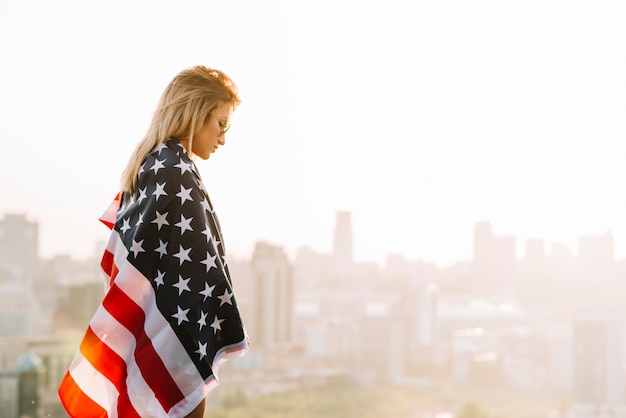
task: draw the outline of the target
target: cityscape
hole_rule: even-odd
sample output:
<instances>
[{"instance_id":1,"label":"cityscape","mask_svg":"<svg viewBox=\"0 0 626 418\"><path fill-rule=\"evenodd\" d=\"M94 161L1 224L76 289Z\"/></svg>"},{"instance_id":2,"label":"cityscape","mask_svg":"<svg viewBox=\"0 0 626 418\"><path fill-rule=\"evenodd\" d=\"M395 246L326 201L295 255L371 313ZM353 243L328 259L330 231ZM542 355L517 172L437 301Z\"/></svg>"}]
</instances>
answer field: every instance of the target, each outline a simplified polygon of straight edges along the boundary
<instances>
[{"instance_id":1,"label":"cityscape","mask_svg":"<svg viewBox=\"0 0 626 418\"><path fill-rule=\"evenodd\" d=\"M257 242L250 259L228 259L235 294L250 338L251 350L245 357L226 363L220 369L220 386L207 397L207 416L237 399L250 400L343 382L356 387L414 391L416 399L435 392L461 394L481 388L488 394L473 411L461 397L414 409L409 416L421 418L518 417L499 402L506 396L519 400L540 399L531 415L540 418L605 418L626 417L625 369L626 260L616 259L614 235L580 235L577 251L562 243L547 243L539 238L518 242L514 236L500 236L489 220L474 223L472 259L441 268L427 262L389 253L383 266L354 260L355 242L350 211L337 211L334 231L327 231L333 247L327 254L302 246L291 260L280 243ZM99 259L75 260L66 254L43 260L38 253L38 222L21 213L6 213L0 220L0 418L37 417L67 417L57 395L58 386L104 293Z\"/></svg>"}]
</instances>

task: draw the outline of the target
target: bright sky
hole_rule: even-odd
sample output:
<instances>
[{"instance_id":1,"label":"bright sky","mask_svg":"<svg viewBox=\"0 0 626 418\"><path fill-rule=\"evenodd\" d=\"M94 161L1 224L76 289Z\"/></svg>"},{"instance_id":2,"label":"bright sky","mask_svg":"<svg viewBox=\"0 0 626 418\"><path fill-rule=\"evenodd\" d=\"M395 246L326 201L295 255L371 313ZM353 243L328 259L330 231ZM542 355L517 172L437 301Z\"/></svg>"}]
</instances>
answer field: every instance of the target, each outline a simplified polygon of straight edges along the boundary
<instances>
[{"instance_id":1,"label":"bright sky","mask_svg":"<svg viewBox=\"0 0 626 418\"><path fill-rule=\"evenodd\" d=\"M79 257L93 255L95 240L107 238L107 230L97 220L117 191L120 173L137 141L143 136L162 90L177 72L196 63L222 69L237 82L243 102L233 116L226 147L198 165L219 214L231 256L250 257L255 241L264 240L283 246L292 255L304 244L324 253L330 251L336 211L352 211L356 260L382 262L390 252L443 265L471 258L473 229L476 221L491 220L495 234L516 236L520 255L527 237L567 243L575 253L579 236L614 233L617 258L626 258L626 3L619 1L542 0L518 1L487 0L409 1L388 0L234 1L37 1L5 0L0 3L0 132L3 150L0 168L0 212L21 212L40 223L41 256L66 253Z\"/></svg>"}]
</instances>

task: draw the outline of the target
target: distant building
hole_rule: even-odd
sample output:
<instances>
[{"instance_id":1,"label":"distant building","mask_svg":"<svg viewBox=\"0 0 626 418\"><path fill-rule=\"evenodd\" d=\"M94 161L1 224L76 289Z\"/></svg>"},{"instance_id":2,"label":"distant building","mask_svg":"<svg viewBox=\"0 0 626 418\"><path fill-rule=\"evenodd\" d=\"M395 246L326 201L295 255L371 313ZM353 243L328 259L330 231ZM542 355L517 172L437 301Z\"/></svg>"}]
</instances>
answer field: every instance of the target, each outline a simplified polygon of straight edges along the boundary
<instances>
[{"instance_id":1,"label":"distant building","mask_svg":"<svg viewBox=\"0 0 626 418\"><path fill-rule=\"evenodd\" d=\"M4 267L0 266L0 337L9 336L24 336L47 331L38 326L41 321L40 314L40 305L34 293L31 281L24 280L19 268Z\"/></svg>"},{"instance_id":2,"label":"distant building","mask_svg":"<svg viewBox=\"0 0 626 418\"><path fill-rule=\"evenodd\" d=\"M260 348L284 347L293 343L293 311L294 299L292 269L286 254L282 248L265 243L257 243L255 247L251 262L251 280L249 284L247 314L245 323L253 345Z\"/></svg>"},{"instance_id":3,"label":"distant building","mask_svg":"<svg viewBox=\"0 0 626 418\"><path fill-rule=\"evenodd\" d=\"M546 255L544 245L544 241L541 239L535 238L537 239L529 239L526 241L525 252L522 264L522 275L524 279L541 279L545 277L547 265L546 260Z\"/></svg>"},{"instance_id":4,"label":"distant building","mask_svg":"<svg viewBox=\"0 0 626 418\"><path fill-rule=\"evenodd\" d=\"M607 232L605 235L595 236L589 235L579 237L579 254L580 272L583 276L583 279L607 278L612 277L616 267L615 258L614 239L611 233Z\"/></svg>"},{"instance_id":5,"label":"distant building","mask_svg":"<svg viewBox=\"0 0 626 418\"><path fill-rule=\"evenodd\" d=\"M406 375L409 355L408 318L406 313L399 302L399 298L390 295L385 297L371 298L366 301L358 318L357 346L355 370L353 372L354 377L361 382L373 384L373 383L386 382L395 383L403 379Z\"/></svg>"},{"instance_id":6,"label":"distant building","mask_svg":"<svg viewBox=\"0 0 626 418\"><path fill-rule=\"evenodd\" d=\"M606 410L611 409L615 411L625 409L624 386L624 376L623 325L621 316L608 311L585 310L578 313L573 321L573 341L574 357L573 380L571 400L573 407L573 416L583 418L602 415L592 415L597 409Z\"/></svg>"},{"instance_id":7,"label":"distant building","mask_svg":"<svg viewBox=\"0 0 626 418\"><path fill-rule=\"evenodd\" d=\"M26 215L22 214L6 214L4 219L0 219L0 265L7 265L16 267L20 269L20 273L25 277L31 279L36 272L39 260L38 253L38 223L27 220Z\"/></svg>"},{"instance_id":8,"label":"distant building","mask_svg":"<svg viewBox=\"0 0 626 418\"><path fill-rule=\"evenodd\" d=\"M474 234L473 263L473 275L476 280L504 283L514 278L516 271L516 245L514 237L504 236L500 237L493 234L490 222L479 222L475 225Z\"/></svg>"},{"instance_id":9,"label":"distant building","mask_svg":"<svg viewBox=\"0 0 626 418\"><path fill-rule=\"evenodd\" d=\"M346 211L338 211L336 217L336 221L334 233L333 250L333 254L341 270L349 269L353 262L353 235L351 219L351 213Z\"/></svg>"}]
</instances>

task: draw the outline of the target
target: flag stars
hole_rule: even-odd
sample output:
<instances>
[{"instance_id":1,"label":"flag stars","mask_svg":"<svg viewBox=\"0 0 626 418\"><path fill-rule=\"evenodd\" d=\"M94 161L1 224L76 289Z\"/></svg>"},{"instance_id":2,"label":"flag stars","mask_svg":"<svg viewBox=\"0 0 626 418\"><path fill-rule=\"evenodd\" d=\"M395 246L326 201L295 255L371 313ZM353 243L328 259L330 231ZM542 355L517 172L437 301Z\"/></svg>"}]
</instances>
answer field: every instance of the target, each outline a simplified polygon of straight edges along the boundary
<instances>
[{"instance_id":1,"label":"flag stars","mask_svg":"<svg viewBox=\"0 0 626 418\"><path fill-rule=\"evenodd\" d=\"M121 228L120 229L122 233L124 233L128 230L131 229L130 223L130 219L128 218L124 218L123 220L123 224Z\"/></svg>"},{"instance_id":2,"label":"flag stars","mask_svg":"<svg viewBox=\"0 0 626 418\"><path fill-rule=\"evenodd\" d=\"M207 258L200 263L207 265L206 266L206 272L207 272L212 268L217 268L217 266L215 262L216 257L215 255L211 255L207 250Z\"/></svg>"},{"instance_id":3,"label":"flag stars","mask_svg":"<svg viewBox=\"0 0 626 418\"><path fill-rule=\"evenodd\" d=\"M180 325L184 322L189 322L189 321L187 317L187 313L189 312L190 308L188 308L184 310L179 306L177 306L177 313L173 314L172 317L176 318L178 322L179 323L176 325Z\"/></svg>"},{"instance_id":4,"label":"flag stars","mask_svg":"<svg viewBox=\"0 0 626 418\"><path fill-rule=\"evenodd\" d=\"M199 293L204 296L203 302L207 300L205 299L208 297L212 297L212 293L216 286L215 285L211 286L208 285L208 283L205 283L205 289Z\"/></svg>"},{"instance_id":5,"label":"flag stars","mask_svg":"<svg viewBox=\"0 0 626 418\"><path fill-rule=\"evenodd\" d=\"M156 184L156 188L153 194L154 197L155 195L155 200L159 201L157 200L161 197L159 196L167 196L167 194L164 190L165 186L166 186L166 182L161 183L163 184L158 183Z\"/></svg>"},{"instance_id":6,"label":"flag stars","mask_svg":"<svg viewBox=\"0 0 626 418\"><path fill-rule=\"evenodd\" d=\"M134 240L133 239L133 243L129 251L134 253L134 257L136 258L138 253L142 252L146 252L145 251L142 247L143 242L144 240L137 242Z\"/></svg>"},{"instance_id":7,"label":"flag stars","mask_svg":"<svg viewBox=\"0 0 626 418\"><path fill-rule=\"evenodd\" d=\"M202 343L198 342L199 347L198 350L197 350L194 352L200 355L199 361L200 360L202 360L207 354L207 343Z\"/></svg>"},{"instance_id":8,"label":"flag stars","mask_svg":"<svg viewBox=\"0 0 626 418\"><path fill-rule=\"evenodd\" d=\"M162 255L167 255L167 248L166 248L168 243L163 241L159 239L159 247L154 250L160 254L160 259L164 256Z\"/></svg>"},{"instance_id":9,"label":"flag stars","mask_svg":"<svg viewBox=\"0 0 626 418\"><path fill-rule=\"evenodd\" d=\"M211 207L206 199L205 198L202 202L202 207L203 205L204 209L210 213L213 213L213 208Z\"/></svg>"},{"instance_id":10,"label":"flag stars","mask_svg":"<svg viewBox=\"0 0 626 418\"><path fill-rule=\"evenodd\" d=\"M194 217L186 218L181 213L181 218L180 222L176 223L175 226L179 227L181 230L181 237L187 230L192 231L193 231L192 226L191 228L190 224Z\"/></svg>"},{"instance_id":11,"label":"flag stars","mask_svg":"<svg viewBox=\"0 0 626 418\"><path fill-rule=\"evenodd\" d=\"M206 236L207 242L207 243L211 241L209 240L213 237L212 236L209 226L207 224L207 227L201 232Z\"/></svg>"},{"instance_id":12,"label":"flag stars","mask_svg":"<svg viewBox=\"0 0 626 418\"><path fill-rule=\"evenodd\" d=\"M191 279L192 278L185 279L180 275L179 274L179 279L177 283L172 286L178 288L179 293L179 297L181 295L183 291L191 291L191 290L188 285L188 284Z\"/></svg>"},{"instance_id":13,"label":"flag stars","mask_svg":"<svg viewBox=\"0 0 626 418\"><path fill-rule=\"evenodd\" d=\"M220 299L220 307L224 304L226 303L232 305L232 303L231 299L233 295L233 294L228 292L228 289L225 289L224 294L220 296L218 296L218 299Z\"/></svg>"},{"instance_id":14,"label":"flag stars","mask_svg":"<svg viewBox=\"0 0 626 418\"><path fill-rule=\"evenodd\" d=\"M181 199L181 205L182 205L188 200L193 201L190 194L192 189L193 188L186 188L182 185L181 186L181 191L175 195Z\"/></svg>"},{"instance_id":15,"label":"flag stars","mask_svg":"<svg viewBox=\"0 0 626 418\"><path fill-rule=\"evenodd\" d=\"M158 211L156 211L156 215L155 219L150 222L157 224L157 227L159 231L163 225L170 225L166 218L168 214L168 211L163 214L162 214Z\"/></svg>"},{"instance_id":16,"label":"flag stars","mask_svg":"<svg viewBox=\"0 0 626 418\"><path fill-rule=\"evenodd\" d=\"M217 252L218 246L219 246L221 242L217 240L213 235L211 238L211 239L213 242L213 244L215 248L216 252Z\"/></svg>"},{"instance_id":17,"label":"flag stars","mask_svg":"<svg viewBox=\"0 0 626 418\"><path fill-rule=\"evenodd\" d=\"M167 146L163 143L161 143L157 149L156 152L157 150L158 155L160 155L162 150L167 148Z\"/></svg>"},{"instance_id":18,"label":"flag stars","mask_svg":"<svg viewBox=\"0 0 626 418\"><path fill-rule=\"evenodd\" d=\"M152 170L154 170L155 175L156 174L160 168L164 168L163 162L165 162L165 158L164 160L161 160L155 159L155 162L153 166L149 168Z\"/></svg>"},{"instance_id":19,"label":"flag stars","mask_svg":"<svg viewBox=\"0 0 626 418\"><path fill-rule=\"evenodd\" d=\"M147 187L142 188L144 189L139 189L138 192L139 192L138 203L141 203L143 199L147 198Z\"/></svg>"},{"instance_id":20,"label":"flag stars","mask_svg":"<svg viewBox=\"0 0 626 418\"><path fill-rule=\"evenodd\" d=\"M157 270L157 277L154 278L154 282L156 283L158 289L160 287L158 286L164 285L164 281L163 281L165 274L165 272L160 272L162 271Z\"/></svg>"},{"instance_id":21,"label":"flag stars","mask_svg":"<svg viewBox=\"0 0 626 418\"><path fill-rule=\"evenodd\" d=\"M210 326L214 329L214 334L216 334L219 329L221 332L221 323L224 322L224 319L218 319L217 315L216 315L213 322Z\"/></svg>"},{"instance_id":22,"label":"flag stars","mask_svg":"<svg viewBox=\"0 0 626 418\"><path fill-rule=\"evenodd\" d=\"M178 258L180 263L179 265L182 265L184 261L188 261L192 262L189 256L189 252L191 251L191 247L188 249L184 249L182 245L180 245L180 249L178 253L174 254L174 256Z\"/></svg>"},{"instance_id":23,"label":"flag stars","mask_svg":"<svg viewBox=\"0 0 626 418\"><path fill-rule=\"evenodd\" d=\"M180 174L182 175L187 171L191 172L191 164L187 163L181 159L179 163L174 166L181 169L181 173Z\"/></svg>"},{"instance_id":24,"label":"flag stars","mask_svg":"<svg viewBox=\"0 0 626 418\"><path fill-rule=\"evenodd\" d=\"M200 318L197 322L197 323L199 326L199 331L201 331L203 326L207 326L206 320L207 314L201 310L200 313Z\"/></svg>"}]
</instances>

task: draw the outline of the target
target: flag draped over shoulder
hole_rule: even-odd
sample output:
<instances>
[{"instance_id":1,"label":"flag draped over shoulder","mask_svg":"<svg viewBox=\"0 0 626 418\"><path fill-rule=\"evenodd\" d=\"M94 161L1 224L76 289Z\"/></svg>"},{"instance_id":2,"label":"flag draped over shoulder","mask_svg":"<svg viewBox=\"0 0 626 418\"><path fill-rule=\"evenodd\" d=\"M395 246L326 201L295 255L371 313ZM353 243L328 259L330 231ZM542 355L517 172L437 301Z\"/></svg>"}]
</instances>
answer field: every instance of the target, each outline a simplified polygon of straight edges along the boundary
<instances>
[{"instance_id":1,"label":"flag draped over shoulder","mask_svg":"<svg viewBox=\"0 0 626 418\"><path fill-rule=\"evenodd\" d=\"M178 140L173 137L148 156L140 169L136 195L119 194L100 220L112 229L110 239L102 257L101 266L106 278L105 297L92 318L74 359L59 388L59 397L71 417L183 417L192 411L217 384L218 365L223 361L242 356L248 351L246 335L233 292L220 227L211 203L195 166Z\"/></svg>"}]
</instances>

